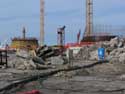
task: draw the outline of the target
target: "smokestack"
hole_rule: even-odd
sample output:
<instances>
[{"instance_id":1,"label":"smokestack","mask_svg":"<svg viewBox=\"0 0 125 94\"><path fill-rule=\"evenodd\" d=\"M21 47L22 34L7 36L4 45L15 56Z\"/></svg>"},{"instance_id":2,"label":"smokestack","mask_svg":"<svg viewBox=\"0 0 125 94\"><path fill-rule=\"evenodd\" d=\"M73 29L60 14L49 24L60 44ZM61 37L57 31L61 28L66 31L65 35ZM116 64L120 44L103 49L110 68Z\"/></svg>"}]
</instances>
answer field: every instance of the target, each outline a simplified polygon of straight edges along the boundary
<instances>
[{"instance_id":1,"label":"smokestack","mask_svg":"<svg viewBox=\"0 0 125 94\"><path fill-rule=\"evenodd\" d=\"M93 0L86 0L86 31L85 36L91 36L93 31Z\"/></svg>"},{"instance_id":2,"label":"smokestack","mask_svg":"<svg viewBox=\"0 0 125 94\"><path fill-rule=\"evenodd\" d=\"M43 46L44 44L44 0L40 0L40 46Z\"/></svg>"}]
</instances>

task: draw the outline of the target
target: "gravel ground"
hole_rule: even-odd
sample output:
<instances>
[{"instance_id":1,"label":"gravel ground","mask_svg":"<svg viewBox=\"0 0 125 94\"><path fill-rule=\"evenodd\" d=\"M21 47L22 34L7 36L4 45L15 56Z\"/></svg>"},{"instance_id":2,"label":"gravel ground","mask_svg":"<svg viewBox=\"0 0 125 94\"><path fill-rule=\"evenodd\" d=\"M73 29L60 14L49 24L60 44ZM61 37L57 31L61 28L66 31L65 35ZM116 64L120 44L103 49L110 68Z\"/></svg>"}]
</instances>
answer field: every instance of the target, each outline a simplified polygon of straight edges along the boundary
<instances>
[{"instance_id":1,"label":"gravel ground","mask_svg":"<svg viewBox=\"0 0 125 94\"><path fill-rule=\"evenodd\" d=\"M40 90L42 93L43 94L125 94L125 81L118 79L118 76L114 75L116 76L108 76L105 75L101 76L73 76L72 78L68 79L67 78L65 79L58 77L52 77L45 80L40 84L40 82L38 81L33 82L26 85L20 91L21 92L29 90L36 89ZM12 92L14 94L18 94L13 92Z\"/></svg>"},{"instance_id":2,"label":"gravel ground","mask_svg":"<svg viewBox=\"0 0 125 94\"><path fill-rule=\"evenodd\" d=\"M125 77L124 75L122 80L121 75L124 74L124 64L118 66L110 63L106 64L108 63L100 65L98 65L93 67L89 69L84 69L75 71L67 72L61 72L55 75L48 78L40 79L37 80L26 84L23 84L17 87L13 88L9 90L6 90L2 92L0 92L0 94L20 94L20 92L22 92L29 91L34 89L39 90L43 93L41 94L125 94ZM40 73L44 73L48 71L52 71L54 69L50 70L18 70L10 68L6 69L0 69L0 88L1 88L9 84L13 81L19 79L29 76L36 75L40 72ZM77 66L92 64L94 61L87 62L83 61L79 60L81 61L74 61L76 62L72 64L75 65L79 65ZM119 68L119 72L118 70Z\"/></svg>"}]
</instances>

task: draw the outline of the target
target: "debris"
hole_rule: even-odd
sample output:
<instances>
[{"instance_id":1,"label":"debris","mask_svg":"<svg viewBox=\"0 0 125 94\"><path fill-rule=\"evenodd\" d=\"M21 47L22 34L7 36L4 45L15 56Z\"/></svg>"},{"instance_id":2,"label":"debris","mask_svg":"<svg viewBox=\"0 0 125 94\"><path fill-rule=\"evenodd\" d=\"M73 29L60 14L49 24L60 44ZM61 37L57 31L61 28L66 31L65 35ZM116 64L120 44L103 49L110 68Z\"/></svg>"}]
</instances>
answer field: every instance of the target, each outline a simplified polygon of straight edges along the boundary
<instances>
[{"instance_id":1,"label":"debris","mask_svg":"<svg viewBox=\"0 0 125 94\"><path fill-rule=\"evenodd\" d=\"M125 74L119 76L120 80L125 80Z\"/></svg>"},{"instance_id":2,"label":"debris","mask_svg":"<svg viewBox=\"0 0 125 94\"><path fill-rule=\"evenodd\" d=\"M123 63L125 63L125 53L123 53L119 55L119 61Z\"/></svg>"},{"instance_id":3,"label":"debris","mask_svg":"<svg viewBox=\"0 0 125 94\"><path fill-rule=\"evenodd\" d=\"M36 54L37 56L33 58L33 61L40 64L52 64L53 65L64 64L66 59L62 58L64 57L60 55L57 55L57 51L51 47L45 46L42 47L36 50ZM47 62L49 63L44 63Z\"/></svg>"},{"instance_id":4,"label":"debris","mask_svg":"<svg viewBox=\"0 0 125 94\"><path fill-rule=\"evenodd\" d=\"M57 50L55 51L56 50L51 47L49 47L45 45L46 46L41 47L37 49L35 50L37 51L33 51L19 50L17 51L16 55L12 56L14 55L10 56L12 57L9 62L9 66L12 68L15 68L19 70L30 70L39 69L43 69L54 68L46 65L48 65L48 64L52 65L65 64L66 60L67 60L65 56L57 55ZM47 63L48 62L50 63Z\"/></svg>"},{"instance_id":5,"label":"debris","mask_svg":"<svg viewBox=\"0 0 125 94\"><path fill-rule=\"evenodd\" d=\"M16 56L17 55L19 57L25 58L26 59L30 59L31 58L29 52L25 50L17 50Z\"/></svg>"},{"instance_id":6,"label":"debris","mask_svg":"<svg viewBox=\"0 0 125 94\"><path fill-rule=\"evenodd\" d=\"M32 57L34 58L32 59L34 63L45 64L45 63L42 58L38 57L37 55L36 57Z\"/></svg>"},{"instance_id":7,"label":"debris","mask_svg":"<svg viewBox=\"0 0 125 94\"><path fill-rule=\"evenodd\" d=\"M90 55L89 60L98 60L98 51L96 50L91 52L90 51Z\"/></svg>"},{"instance_id":8,"label":"debris","mask_svg":"<svg viewBox=\"0 0 125 94\"><path fill-rule=\"evenodd\" d=\"M119 42L119 41L118 37L111 39L110 43L110 47L117 47Z\"/></svg>"},{"instance_id":9,"label":"debris","mask_svg":"<svg viewBox=\"0 0 125 94\"><path fill-rule=\"evenodd\" d=\"M65 62L62 57L63 56L58 56L54 57L51 57L50 59L50 63L53 65L60 65L61 63L61 65L65 63Z\"/></svg>"}]
</instances>

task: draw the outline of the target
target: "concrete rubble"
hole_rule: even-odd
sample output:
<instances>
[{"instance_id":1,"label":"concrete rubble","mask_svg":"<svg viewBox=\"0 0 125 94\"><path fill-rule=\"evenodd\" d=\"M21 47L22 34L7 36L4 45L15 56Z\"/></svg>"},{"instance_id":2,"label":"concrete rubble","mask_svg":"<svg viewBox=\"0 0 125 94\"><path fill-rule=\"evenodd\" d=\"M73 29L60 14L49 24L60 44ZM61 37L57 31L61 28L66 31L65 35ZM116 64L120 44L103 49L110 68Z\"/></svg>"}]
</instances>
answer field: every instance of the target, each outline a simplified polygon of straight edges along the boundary
<instances>
[{"instance_id":1,"label":"concrete rubble","mask_svg":"<svg viewBox=\"0 0 125 94\"><path fill-rule=\"evenodd\" d=\"M21 91L28 91L34 89L34 87L43 92L45 93L43 94L51 94L49 93L56 94L124 94L125 92L125 61L125 42L121 39L117 38L113 38L110 42L106 41L104 42L100 42L90 46L83 46L77 55L73 55L68 57L69 58L65 57L68 55L62 54L60 55L59 51L56 50L52 47L45 46L41 47L34 51L22 50L20 50L16 53L9 55L9 60L8 64L10 68L6 69L1 69L1 78L0 78L2 82L0 82L1 87L0 89L0 94L17 94L18 90ZM9 85L7 83L12 84L11 82L16 82L29 79L31 78L34 79L34 77L39 80L35 80L35 85L33 81L28 81L31 83L27 83L22 87L15 87L9 90L1 90L1 89ZM105 59L106 61L102 63L98 59L98 49L101 44L105 49ZM2 86L3 83L7 84L6 86ZM43 78L40 78L39 74L41 74ZM27 87L28 84L31 84L28 86L28 90ZM48 76L46 77L44 79L44 76ZM51 73L51 78L50 76Z\"/></svg>"},{"instance_id":2,"label":"concrete rubble","mask_svg":"<svg viewBox=\"0 0 125 94\"><path fill-rule=\"evenodd\" d=\"M21 50L17 51L17 53L13 55L10 56L11 59L9 61L9 67L14 68L21 70L30 70L39 69L43 69L50 68L49 64L50 65L54 65L65 64L66 60L65 57L63 57L56 52L55 51L52 47L44 46L37 49L37 50L33 52L24 50ZM52 66L51 66L52 68L54 67Z\"/></svg>"},{"instance_id":3,"label":"concrete rubble","mask_svg":"<svg viewBox=\"0 0 125 94\"><path fill-rule=\"evenodd\" d=\"M74 60L79 60L79 62L77 63L84 61L89 61L93 62L94 61L98 61L98 48L100 44L104 47L106 51L105 54L105 59L110 61L106 64L101 66L100 65L92 68L94 69L89 69L90 74L91 72L91 70L95 70L95 74L97 70L98 71L97 73L105 71L105 72L109 73L110 70L116 72L117 70L122 71L123 67L125 63L125 41L116 37L117 38L111 39L111 41L110 42L106 41L104 42L100 42L90 46L83 46L79 52L75 57L74 55ZM59 54L59 51L57 51L53 48L45 45L45 46L39 48L35 51L31 52L25 50L21 50L16 53L16 55L12 55L10 56L11 58L9 62L9 66L13 68L15 68L21 70L27 70L42 69L53 68L57 65L61 65L66 64L68 63L68 59L65 54L64 56L63 56ZM122 68L119 68L120 67Z\"/></svg>"},{"instance_id":4,"label":"concrete rubble","mask_svg":"<svg viewBox=\"0 0 125 94\"><path fill-rule=\"evenodd\" d=\"M112 38L110 42L107 41L103 42L97 43L88 47L83 47L78 54L79 55L75 55L77 56L73 58L76 58L82 61L83 59L83 63L85 61L93 61L97 60L98 62L98 49L101 44L105 49L105 60L107 60L110 62L106 62L108 63L102 65L98 65L94 67L87 69L88 73L93 74L103 74L101 73L108 74L114 74L121 73L125 72L124 69L125 71L125 42L124 40L117 37L113 39Z\"/></svg>"},{"instance_id":5,"label":"concrete rubble","mask_svg":"<svg viewBox=\"0 0 125 94\"><path fill-rule=\"evenodd\" d=\"M100 44L103 45L104 49L105 47L106 52L105 56L107 57L105 58L113 57L123 57L125 52L125 42L123 40L116 37L116 38L110 40L112 41L108 42L107 41L105 42L95 43L97 44L93 45L86 47L86 46L81 49L76 58L80 59L91 60L98 60L98 55L97 51L99 47ZM124 58L120 58L122 59ZM125 60L121 60L123 61Z\"/></svg>"}]
</instances>

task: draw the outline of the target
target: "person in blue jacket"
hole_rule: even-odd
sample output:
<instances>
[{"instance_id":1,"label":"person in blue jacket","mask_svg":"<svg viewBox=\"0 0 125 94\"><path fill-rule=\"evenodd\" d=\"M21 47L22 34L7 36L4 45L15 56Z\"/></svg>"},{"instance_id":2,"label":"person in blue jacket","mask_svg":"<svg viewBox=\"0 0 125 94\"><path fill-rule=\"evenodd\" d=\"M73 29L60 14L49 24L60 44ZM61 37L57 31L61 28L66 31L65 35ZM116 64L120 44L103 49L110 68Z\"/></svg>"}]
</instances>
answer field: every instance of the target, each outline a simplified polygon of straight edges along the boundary
<instances>
[{"instance_id":1,"label":"person in blue jacket","mask_svg":"<svg viewBox=\"0 0 125 94\"><path fill-rule=\"evenodd\" d=\"M99 60L104 60L105 56L105 49L102 44L98 49L98 56Z\"/></svg>"}]
</instances>

